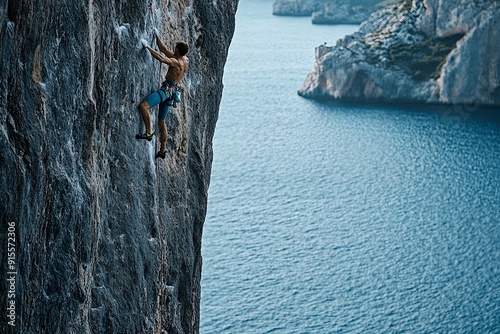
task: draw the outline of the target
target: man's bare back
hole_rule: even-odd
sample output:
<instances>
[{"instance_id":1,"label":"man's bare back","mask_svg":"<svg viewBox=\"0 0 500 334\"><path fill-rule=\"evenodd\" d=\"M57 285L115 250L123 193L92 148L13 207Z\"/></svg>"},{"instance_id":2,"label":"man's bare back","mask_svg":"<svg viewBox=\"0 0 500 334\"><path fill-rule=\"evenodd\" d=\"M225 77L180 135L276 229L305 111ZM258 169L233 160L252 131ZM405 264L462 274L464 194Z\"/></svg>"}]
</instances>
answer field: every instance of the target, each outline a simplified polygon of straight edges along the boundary
<instances>
[{"instance_id":1,"label":"man's bare back","mask_svg":"<svg viewBox=\"0 0 500 334\"><path fill-rule=\"evenodd\" d=\"M166 79L174 81L177 83L183 78L189 66L189 59L185 55L187 52L187 46L185 43L179 42L177 44L174 52L169 51L161 40L156 35L156 41L159 48L165 55L164 56L147 45L147 48L154 58L158 60L163 63L167 64L169 68L167 72Z\"/></svg>"},{"instance_id":2,"label":"man's bare back","mask_svg":"<svg viewBox=\"0 0 500 334\"><path fill-rule=\"evenodd\" d=\"M186 56L182 56L179 58L167 58L172 61L170 65L169 63L169 68L166 75L166 79L174 81L178 83L183 78L185 73L186 73L189 66L189 61L187 57Z\"/></svg>"}]
</instances>

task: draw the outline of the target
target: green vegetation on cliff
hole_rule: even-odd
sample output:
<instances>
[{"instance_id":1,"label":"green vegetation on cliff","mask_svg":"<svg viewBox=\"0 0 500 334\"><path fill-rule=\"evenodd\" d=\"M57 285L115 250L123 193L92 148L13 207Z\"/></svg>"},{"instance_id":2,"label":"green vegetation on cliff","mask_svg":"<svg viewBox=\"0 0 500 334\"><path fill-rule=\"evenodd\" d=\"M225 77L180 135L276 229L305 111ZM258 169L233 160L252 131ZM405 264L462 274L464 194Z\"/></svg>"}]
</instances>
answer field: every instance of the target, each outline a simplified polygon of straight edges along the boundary
<instances>
[{"instance_id":1,"label":"green vegetation on cliff","mask_svg":"<svg viewBox=\"0 0 500 334\"><path fill-rule=\"evenodd\" d=\"M439 77L441 69L446 60L447 55L454 49L456 42L462 38L464 34L457 34L445 38L433 39L426 39L422 41L411 44L397 43L388 52L387 57L389 66L397 66L402 68L409 72L416 80L426 80L431 78L435 79Z\"/></svg>"},{"instance_id":2,"label":"green vegetation on cliff","mask_svg":"<svg viewBox=\"0 0 500 334\"><path fill-rule=\"evenodd\" d=\"M412 4L412 0L400 0L399 3L402 4L403 4L403 11L409 11L411 8Z\"/></svg>"}]
</instances>

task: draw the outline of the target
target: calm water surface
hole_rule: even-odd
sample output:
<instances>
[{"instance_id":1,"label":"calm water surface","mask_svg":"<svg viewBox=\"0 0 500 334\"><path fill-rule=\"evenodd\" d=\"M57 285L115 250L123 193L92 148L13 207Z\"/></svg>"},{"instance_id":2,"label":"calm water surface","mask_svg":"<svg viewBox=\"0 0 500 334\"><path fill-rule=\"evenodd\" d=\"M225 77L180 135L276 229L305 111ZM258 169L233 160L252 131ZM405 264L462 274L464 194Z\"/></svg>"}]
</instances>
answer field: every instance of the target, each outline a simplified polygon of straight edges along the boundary
<instances>
[{"instance_id":1,"label":"calm water surface","mask_svg":"<svg viewBox=\"0 0 500 334\"><path fill-rule=\"evenodd\" d=\"M313 26L308 19L271 16L272 0L241 0L237 17L237 26L224 76L225 89L214 144L214 159L207 220L204 228L201 321L200 333L500 333L500 122L493 117L477 116L490 113L472 108L450 108L399 106L323 104L300 98L296 93L314 62L314 47L325 42L329 44L355 30L356 26Z\"/></svg>"}]
</instances>

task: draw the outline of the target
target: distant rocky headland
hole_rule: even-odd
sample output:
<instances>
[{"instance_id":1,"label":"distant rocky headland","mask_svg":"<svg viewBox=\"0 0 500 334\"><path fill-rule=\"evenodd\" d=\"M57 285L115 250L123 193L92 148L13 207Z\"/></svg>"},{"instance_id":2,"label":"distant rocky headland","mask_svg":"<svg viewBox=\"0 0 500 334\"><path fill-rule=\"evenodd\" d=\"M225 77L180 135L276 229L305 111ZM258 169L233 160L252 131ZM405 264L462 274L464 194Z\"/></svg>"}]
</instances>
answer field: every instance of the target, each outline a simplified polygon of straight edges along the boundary
<instances>
[{"instance_id":1,"label":"distant rocky headland","mask_svg":"<svg viewBox=\"0 0 500 334\"><path fill-rule=\"evenodd\" d=\"M299 92L303 97L315 98L395 101L400 100L430 103L500 105L500 25L500 0L458 0L454 1L434 0L401 0L375 13L361 25L359 30L337 42L335 46L319 46L316 50L316 59L313 70L309 74Z\"/></svg>"},{"instance_id":2,"label":"distant rocky headland","mask_svg":"<svg viewBox=\"0 0 500 334\"><path fill-rule=\"evenodd\" d=\"M307 0L276 0L273 7L273 14L287 16L312 16L312 22L315 24L359 24L367 19L375 11L395 2L397 0Z\"/></svg>"}]
</instances>

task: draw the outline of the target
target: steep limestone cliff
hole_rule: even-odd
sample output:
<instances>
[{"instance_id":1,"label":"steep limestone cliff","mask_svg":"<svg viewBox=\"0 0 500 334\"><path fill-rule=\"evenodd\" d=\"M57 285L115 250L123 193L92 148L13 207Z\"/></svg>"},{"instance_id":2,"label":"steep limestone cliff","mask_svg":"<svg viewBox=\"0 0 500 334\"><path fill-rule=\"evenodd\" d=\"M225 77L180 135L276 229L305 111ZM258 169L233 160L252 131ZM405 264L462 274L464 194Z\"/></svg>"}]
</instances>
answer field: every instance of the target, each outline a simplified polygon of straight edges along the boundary
<instances>
[{"instance_id":1,"label":"steep limestone cliff","mask_svg":"<svg viewBox=\"0 0 500 334\"><path fill-rule=\"evenodd\" d=\"M391 101L400 100L435 103L500 105L500 34L500 2L496 0L457 1L429 0L403 0L374 14L360 26L359 31L341 40L333 47L319 46L316 51L316 63L299 92L301 96L316 98L371 99Z\"/></svg>"},{"instance_id":2,"label":"steep limestone cliff","mask_svg":"<svg viewBox=\"0 0 500 334\"><path fill-rule=\"evenodd\" d=\"M2 309L2 332L32 333L197 333L199 325L202 226L205 218L212 154L212 141L222 90L222 74L233 29L237 1L152 0L80 1L58 0L0 0L0 118L0 219L1 265L7 266L7 240L8 222L15 226L15 298L9 298L3 283L0 298ZM158 30L166 44L172 48L177 40L185 40L189 45L190 68L181 85L184 100L168 116L167 159L154 162L155 142L137 141L133 136L144 129L137 107L142 98L157 89L166 71L141 45L142 38L152 44L154 28ZM4 307L11 300L15 301L15 327L8 326ZM9 278L7 271L1 270L2 283Z\"/></svg>"}]
</instances>

